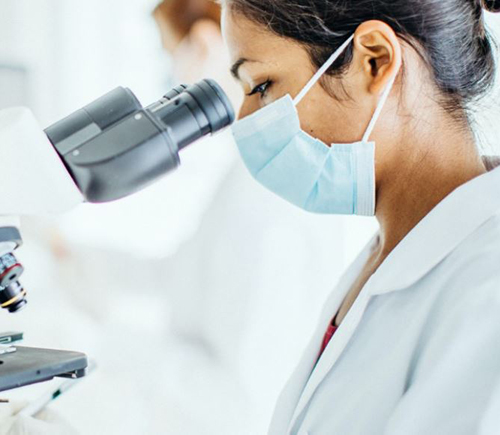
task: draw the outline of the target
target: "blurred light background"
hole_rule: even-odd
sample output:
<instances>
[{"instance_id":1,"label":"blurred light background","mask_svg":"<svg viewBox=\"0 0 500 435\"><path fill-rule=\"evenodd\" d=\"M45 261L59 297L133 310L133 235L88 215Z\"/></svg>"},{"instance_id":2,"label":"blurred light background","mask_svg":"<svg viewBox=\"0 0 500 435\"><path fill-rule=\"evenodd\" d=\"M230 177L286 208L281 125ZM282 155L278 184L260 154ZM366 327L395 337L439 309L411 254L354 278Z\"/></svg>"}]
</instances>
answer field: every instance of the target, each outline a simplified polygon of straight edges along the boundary
<instances>
[{"instance_id":1,"label":"blurred light background","mask_svg":"<svg viewBox=\"0 0 500 435\"><path fill-rule=\"evenodd\" d=\"M277 396L294 368L314 328L322 304L343 271L377 228L373 219L307 215L266 192L246 173L228 133L198 143L183 152L181 169L145 191L120 202L98 206L83 205L64 217L30 217L24 219L25 246L18 253L27 270L23 280L29 291L29 307L15 317L0 312L0 330L24 330L27 344L83 351L98 362L98 371L53 405L81 434L265 434ZM152 12L159 2L152 0L0 0L0 108L18 105L30 106L45 127L119 85L131 88L145 105L155 101L179 81L197 80L207 75L216 78L237 102L237 94L225 71L223 46L209 29L194 48L183 41L174 57L168 55ZM486 153L498 153L497 109L492 98L477 109L478 132ZM200 51L199 77L189 77L177 68L184 50ZM51 384L41 384L5 394L12 398L34 399Z\"/></svg>"}]
</instances>

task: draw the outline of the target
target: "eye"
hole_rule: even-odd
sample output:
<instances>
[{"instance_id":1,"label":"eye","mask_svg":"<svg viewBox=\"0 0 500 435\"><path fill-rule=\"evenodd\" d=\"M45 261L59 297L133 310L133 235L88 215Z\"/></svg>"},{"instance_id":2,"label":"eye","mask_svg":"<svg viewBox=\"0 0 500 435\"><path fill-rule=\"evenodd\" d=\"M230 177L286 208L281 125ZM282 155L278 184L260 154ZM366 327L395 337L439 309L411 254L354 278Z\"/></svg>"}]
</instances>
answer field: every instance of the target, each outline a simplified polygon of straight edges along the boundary
<instances>
[{"instance_id":1,"label":"eye","mask_svg":"<svg viewBox=\"0 0 500 435\"><path fill-rule=\"evenodd\" d=\"M272 80L268 80L263 83L260 84L254 88L251 92L246 95L251 96L252 96L258 93L262 96L260 97L263 98L266 94L272 84Z\"/></svg>"}]
</instances>

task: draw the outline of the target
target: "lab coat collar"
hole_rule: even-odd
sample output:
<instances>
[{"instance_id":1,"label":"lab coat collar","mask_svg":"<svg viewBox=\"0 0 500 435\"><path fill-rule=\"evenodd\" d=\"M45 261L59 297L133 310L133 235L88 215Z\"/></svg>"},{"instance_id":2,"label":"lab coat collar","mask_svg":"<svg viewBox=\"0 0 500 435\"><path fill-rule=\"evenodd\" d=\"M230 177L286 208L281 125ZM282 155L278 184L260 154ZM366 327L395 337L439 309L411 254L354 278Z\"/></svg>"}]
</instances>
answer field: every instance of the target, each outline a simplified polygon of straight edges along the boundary
<instances>
[{"instance_id":1,"label":"lab coat collar","mask_svg":"<svg viewBox=\"0 0 500 435\"><path fill-rule=\"evenodd\" d=\"M373 276L370 291L370 295L379 295L407 288L417 282L438 264L476 229L496 213L500 211L500 167L490 172L482 175L461 186L454 191L439 204L405 237L386 259Z\"/></svg>"},{"instance_id":2,"label":"lab coat collar","mask_svg":"<svg viewBox=\"0 0 500 435\"><path fill-rule=\"evenodd\" d=\"M427 215L392 252L374 275L370 278L315 368L314 364L324 332L332 317L338 309L349 287L349 282L341 282L338 287L331 295L320 318L319 326L295 374L297 383L290 386L290 399L283 403L284 407L275 417L278 422L290 410L293 417L288 422L288 432L292 430L299 416L304 410L319 385L343 352L355 331L371 298L375 296L407 288L422 278L438 264L477 228L500 210L500 167L471 181L455 190ZM375 236L358 258L353 266L356 270L367 257L379 237ZM296 405L291 411L293 398L298 397ZM303 387L301 392L296 390Z\"/></svg>"}]
</instances>

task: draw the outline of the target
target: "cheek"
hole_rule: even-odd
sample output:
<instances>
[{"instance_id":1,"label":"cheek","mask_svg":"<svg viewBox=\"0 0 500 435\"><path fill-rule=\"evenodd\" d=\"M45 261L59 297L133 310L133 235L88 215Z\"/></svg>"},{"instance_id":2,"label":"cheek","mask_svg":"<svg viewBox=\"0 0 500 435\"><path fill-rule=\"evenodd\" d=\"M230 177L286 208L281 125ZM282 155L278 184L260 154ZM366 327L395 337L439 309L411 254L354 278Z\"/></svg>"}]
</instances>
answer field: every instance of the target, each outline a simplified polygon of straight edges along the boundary
<instances>
[{"instance_id":1,"label":"cheek","mask_svg":"<svg viewBox=\"0 0 500 435\"><path fill-rule=\"evenodd\" d=\"M333 143L342 143L346 137L346 132L343 125L339 111L331 107L326 107L319 104L311 104L303 107L299 107L299 116L302 129L307 133L313 137L320 140L329 146Z\"/></svg>"},{"instance_id":2,"label":"cheek","mask_svg":"<svg viewBox=\"0 0 500 435\"><path fill-rule=\"evenodd\" d=\"M307 104L305 101L299 106L299 115L301 122L301 126L304 131L328 145L335 143L341 144L358 142L362 139L366 122L358 109L349 106L342 102L338 102L330 97L315 100L311 99Z\"/></svg>"}]
</instances>

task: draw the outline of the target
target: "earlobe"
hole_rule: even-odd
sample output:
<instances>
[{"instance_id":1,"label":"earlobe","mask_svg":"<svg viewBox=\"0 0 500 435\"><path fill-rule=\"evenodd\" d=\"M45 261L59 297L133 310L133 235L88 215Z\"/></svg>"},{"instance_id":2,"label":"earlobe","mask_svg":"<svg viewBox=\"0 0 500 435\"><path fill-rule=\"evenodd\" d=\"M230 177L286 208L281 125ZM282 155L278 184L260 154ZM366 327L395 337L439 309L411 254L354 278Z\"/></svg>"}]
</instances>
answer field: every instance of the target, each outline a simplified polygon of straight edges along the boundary
<instances>
[{"instance_id":1,"label":"earlobe","mask_svg":"<svg viewBox=\"0 0 500 435\"><path fill-rule=\"evenodd\" d=\"M363 70L366 75L367 85L369 92L374 94L378 94L382 93L388 83L399 72L402 62L402 51L400 42L397 36L391 27L382 21L372 20L364 23L359 26L356 31L354 41L354 46L361 62Z\"/></svg>"}]
</instances>

